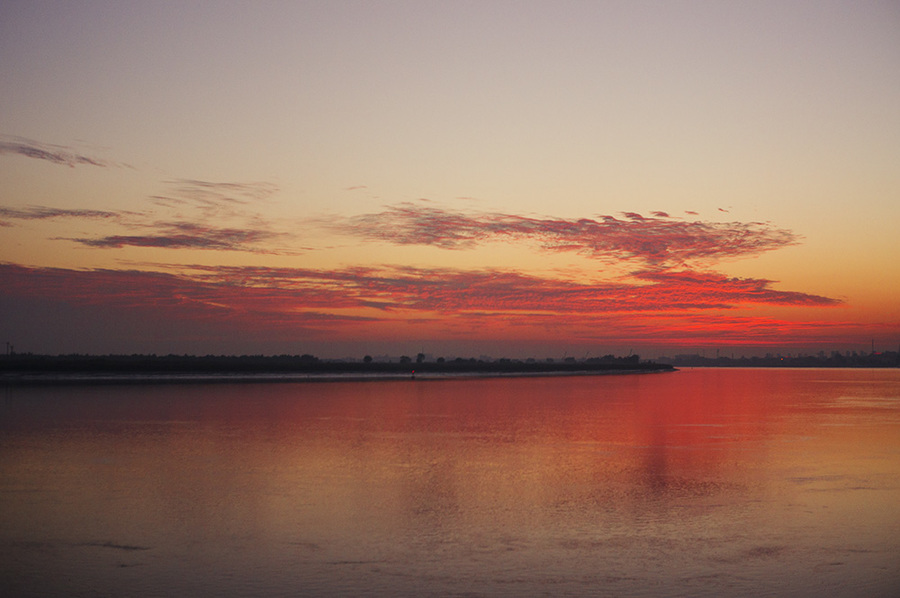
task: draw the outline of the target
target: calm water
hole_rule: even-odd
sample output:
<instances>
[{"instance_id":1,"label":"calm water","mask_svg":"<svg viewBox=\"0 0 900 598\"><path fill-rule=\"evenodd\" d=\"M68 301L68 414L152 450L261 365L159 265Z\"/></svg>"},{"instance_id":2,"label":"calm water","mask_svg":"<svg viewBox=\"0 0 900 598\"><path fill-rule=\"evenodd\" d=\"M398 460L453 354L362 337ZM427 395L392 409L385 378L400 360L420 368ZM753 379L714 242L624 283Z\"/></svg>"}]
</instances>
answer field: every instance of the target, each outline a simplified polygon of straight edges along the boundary
<instances>
[{"instance_id":1,"label":"calm water","mask_svg":"<svg viewBox=\"0 0 900 598\"><path fill-rule=\"evenodd\" d=\"M0 389L0 594L7 596L224 596L898 596L900 588L900 370L708 370L649 375L385 382L89 386Z\"/></svg>"}]
</instances>

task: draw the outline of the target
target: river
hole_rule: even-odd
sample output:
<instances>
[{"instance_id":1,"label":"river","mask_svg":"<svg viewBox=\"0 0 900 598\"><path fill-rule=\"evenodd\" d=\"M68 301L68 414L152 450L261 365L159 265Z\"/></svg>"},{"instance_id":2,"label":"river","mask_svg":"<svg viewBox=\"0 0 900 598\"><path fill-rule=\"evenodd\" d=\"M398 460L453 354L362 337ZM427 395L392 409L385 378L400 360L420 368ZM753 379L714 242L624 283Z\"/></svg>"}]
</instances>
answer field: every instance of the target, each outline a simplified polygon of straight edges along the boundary
<instances>
[{"instance_id":1,"label":"river","mask_svg":"<svg viewBox=\"0 0 900 598\"><path fill-rule=\"evenodd\" d=\"M776 369L688 369L665 374L344 382L9 386L0 389L0 592L3 596L719 596L898 596L900 591L900 370Z\"/></svg>"}]
</instances>

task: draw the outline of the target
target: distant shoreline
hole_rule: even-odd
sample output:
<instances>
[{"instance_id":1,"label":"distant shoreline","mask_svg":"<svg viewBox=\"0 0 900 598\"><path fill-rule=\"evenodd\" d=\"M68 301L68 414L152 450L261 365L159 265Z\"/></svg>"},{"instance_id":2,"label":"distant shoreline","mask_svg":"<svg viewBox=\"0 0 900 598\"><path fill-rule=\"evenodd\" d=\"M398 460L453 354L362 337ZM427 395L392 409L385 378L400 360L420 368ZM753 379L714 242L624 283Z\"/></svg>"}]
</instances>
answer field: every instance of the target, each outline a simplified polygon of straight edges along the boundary
<instances>
[{"instance_id":1,"label":"distant shoreline","mask_svg":"<svg viewBox=\"0 0 900 598\"><path fill-rule=\"evenodd\" d=\"M504 360L495 361L455 360L444 362L397 363L321 361L309 356L204 356L23 356L4 356L0 361L0 384L15 385L46 384L109 384L251 382L304 382L456 379L470 377L537 377L670 372L677 370L672 366L628 358L575 362L547 362Z\"/></svg>"},{"instance_id":2,"label":"distant shoreline","mask_svg":"<svg viewBox=\"0 0 900 598\"><path fill-rule=\"evenodd\" d=\"M63 374L51 373L24 373L20 375L0 374L0 386L82 385L153 384L279 383L412 381L428 382L426 381L502 378L534 378L619 375L666 373L678 371L674 368L655 369L551 371L545 372L474 372L395 374L374 374L354 373L338 374L246 373L228 374L178 374L156 373L136 374L114 373Z\"/></svg>"}]
</instances>

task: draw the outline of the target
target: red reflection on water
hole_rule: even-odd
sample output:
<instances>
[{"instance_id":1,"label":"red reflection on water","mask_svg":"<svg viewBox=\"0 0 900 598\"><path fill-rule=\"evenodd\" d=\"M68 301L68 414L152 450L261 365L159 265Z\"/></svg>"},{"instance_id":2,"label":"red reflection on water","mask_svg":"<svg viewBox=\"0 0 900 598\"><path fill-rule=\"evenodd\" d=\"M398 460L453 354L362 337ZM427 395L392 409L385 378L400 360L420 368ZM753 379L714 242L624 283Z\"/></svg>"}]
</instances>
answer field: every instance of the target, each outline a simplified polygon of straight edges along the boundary
<instances>
[{"instance_id":1,"label":"red reflection on water","mask_svg":"<svg viewBox=\"0 0 900 598\"><path fill-rule=\"evenodd\" d=\"M145 580L178 583L179 575L195 575L209 588L228 589L228 582L209 571L226 571L281 594L299 588L309 594L359 593L379 582L384 593L414 593L416 579L441 580L443 593L460 593L464 577L480 593L491 593L516 581L525 594L543 587L549 575L569 594L606 586L612 594L651 595L661 580L706 579L708 594L747 595L753 587L864 586L857 570L883 580L900 533L895 507L900 495L900 371L688 370L671 374L351 383L181 385L12 389L3 403L0 421L0 549L8 562L115 594L121 590L107 574L118 561ZM823 561L848 565L827 570L810 568ZM112 565L95 554L98 550L111 552ZM20 549L22 545L52 547L43 552ZM354 563L336 574L335 563Z\"/></svg>"}]
</instances>

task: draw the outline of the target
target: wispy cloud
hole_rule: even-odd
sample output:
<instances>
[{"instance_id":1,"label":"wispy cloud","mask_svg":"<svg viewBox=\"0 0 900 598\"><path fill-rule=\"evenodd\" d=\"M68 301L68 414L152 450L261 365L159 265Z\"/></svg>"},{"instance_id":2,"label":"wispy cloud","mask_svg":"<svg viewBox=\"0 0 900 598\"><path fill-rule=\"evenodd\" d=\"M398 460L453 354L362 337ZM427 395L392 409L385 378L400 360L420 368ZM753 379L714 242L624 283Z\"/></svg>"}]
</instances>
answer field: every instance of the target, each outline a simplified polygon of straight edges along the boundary
<instances>
[{"instance_id":1,"label":"wispy cloud","mask_svg":"<svg viewBox=\"0 0 900 598\"><path fill-rule=\"evenodd\" d=\"M53 237L53 239L72 241L88 247L109 249L129 246L177 249L204 249L238 251L256 253L273 253L277 252L264 244L290 235L261 227L218 227L186 221L164 222L148 222L148 214L138 212L54 208L39 206L30 206L23 208L0 207L0 226L13 226L8 220L35 220L74 219L107 221L143 234L119 234L96 237Z\"/></svg>"},{"instance_id":2,"label":"wispy cloud","mask_svg":"<svg viewBox=\"0 0 900 598\"><path fill-rule=\"evenodd\" d=\"M209 227L187 222L159 223L154 227L161 230L160 234L138 235L113 235L96 238L67 238L90 247L101 248L121 248L127 246L178 249L186 248L271 253L258 244L277 238L280 234L268 230Z\"/></svg>"},{"instance_id":3,"label":"wispy cloud","mask_svg":"<svg viewBox=\"0 0 900 598\"><path fill-rule=\"evenodd\" d=\"M176 199L182 201L191 201L204 205L209 205L222 203L245 204L266 199L278 191L278 185L266 182L253 182L249 183L233 182L215 182L192 179L175 179L167 182L171 190L171 196L154 196L158 199Z\"/></svg>"},{"instance_id":4,"label":"wispy cloud","mask_svg":"<svg viewBox=\"0 0 900 598\"><path fill-rule=\"evenodd\" d=\"M20 137L3 135L0 139L0 154L12 154L72 167L83 165L105 167L116 164L111 162L88 156L75 151L71 148L65 146L46 144Z\"/></svg>"},{"instance_id":5,"label":"wispy cloud","mask_svg":"<svg viewBox=\"0 0 900 598\"><path fill-rule=\"evenodd\" d=\"M168 189L167 193L149 196L150 201L158 206L174 211L181 218L187 217L183 214L192 212L204 221L228 219L244 219L253 218L261 220L258 216L253 216L251 211L267 200L278 191L277 185L266 182L216 182L191 179L176 179L164 182Z\"/></svg>"},{"instance_id":6,"label":"wispy cloud","mask_svg":"<svg viewBox=\"0 0 900 598\"><path fill-rule=\"evenodd\" d=\"M673 218L658 210L650 216L625 211L620 217L606 216L579 219L537 218L514 214L450 211L424 202L397 204L377 213L306 220L286 230L258 214L253 203L266 201L278 188L270 183L213 182L190 179L169 180L170 194L151 196L157 211L133 212L37 207L16 208L0 207L0 218L5 226L11 221L62 218L106 219L126 229L96 236L60 236L54 238L71 240L88 247L108 249L128 246L179 249L184 248L291 254L309 251L310 247L290 248L290 244L304 227L308 230L324 229L374 242L438 247L449 250L469 249L491 242L508 242L548 252L575 252L593 259L630 264L639 269L670 270L674 268L697 269L727 258L745 257L799 243L797 234L762 222L711 222ZM280 240L283 246L274 250L272 242Z\"/></svg>"},{"instance_id":7,"label":"wispy cloud","mask_svg":"<svg viewBox=\"0 0 900 598\"><path fill-rule=\"evenodd\" d=\"M650 218L631 212L624 213L622 219L611 216L603 216L596 219L577 219L531 218L518 215L497 213L471 214L408 203L390 207L381 212L333 220L327 225L343 234L402 245L429 245L447 249L468 249L485 242L508 240L533 242L547 251L574 251L596 258L635 260L658 267L672 267L698 261L749 256L798 243L799 238L790 231L759 222L741 222L721 223L673 219L658 211Z\"/></svg>"},{"instance_id":8,"label":"wispy cloud","mask_svg":"<svg viewBox=\"0 0 900 598\"><path fill-rule=\"evenodd\" d=\"M56 236L51 239L72 241L88 247L103 249L116 249L128 246L149 248L222 250L258 253L296 254L297 250L286 248L274 248L266 244L279 240L287 241L294 235L281 231L253 210L252 202L264 201L277 190L276 186L266 183L217 183L205 181L182 179L168 183L173 191L170 197L155 196L150 199L163 209L150 209L142 212L86 209L54 208L42 206L10 207L0 206L0 226L13 226L16 221L70 219L102 221L115 225L114 234L91 236ZM171 218L159 219L160 211Z\"/></svg>"},{"instance_id":9,"label":"wispy cloud","mask_svg":"<svg viewBox=\"0 0 900 598\"><path fill-rule=\"evenodd\" d=\"M73 209L53 208L41 206L29 206L21 209L9 208L0 206L0 217L19 220L39 220L63 218L93 219L108 220L118 220L127 215L133 215L133 212L80 209Z\"/></svg>"}]
</instances>

